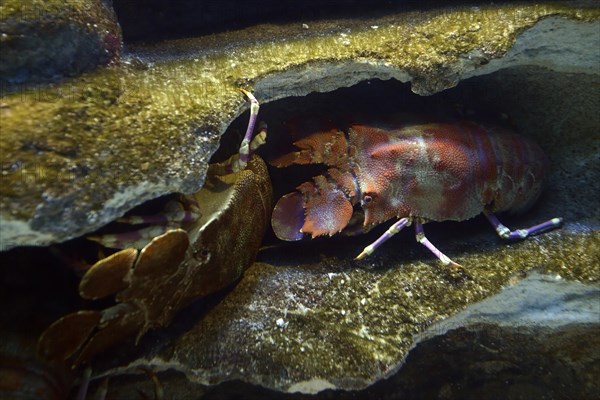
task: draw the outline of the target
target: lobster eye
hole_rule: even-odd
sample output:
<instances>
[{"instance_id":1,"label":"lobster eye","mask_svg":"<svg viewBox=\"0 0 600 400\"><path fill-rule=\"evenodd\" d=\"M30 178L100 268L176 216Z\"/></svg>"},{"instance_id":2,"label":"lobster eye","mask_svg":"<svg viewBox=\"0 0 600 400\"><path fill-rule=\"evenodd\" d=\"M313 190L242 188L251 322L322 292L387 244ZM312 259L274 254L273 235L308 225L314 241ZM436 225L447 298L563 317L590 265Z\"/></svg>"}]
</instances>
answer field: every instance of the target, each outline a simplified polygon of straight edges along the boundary
<instances>
[{"instance_id":1,"label":"lobster eye","mask_svg":"<svg viewBox=\"0 0 600 400\"><path fill-rule=\"evenodd\" d=\"M373 197L369 195L364 195L363 198L363 202L366 203L370 203L373 199Z\"/></svg>"}]
</instances>

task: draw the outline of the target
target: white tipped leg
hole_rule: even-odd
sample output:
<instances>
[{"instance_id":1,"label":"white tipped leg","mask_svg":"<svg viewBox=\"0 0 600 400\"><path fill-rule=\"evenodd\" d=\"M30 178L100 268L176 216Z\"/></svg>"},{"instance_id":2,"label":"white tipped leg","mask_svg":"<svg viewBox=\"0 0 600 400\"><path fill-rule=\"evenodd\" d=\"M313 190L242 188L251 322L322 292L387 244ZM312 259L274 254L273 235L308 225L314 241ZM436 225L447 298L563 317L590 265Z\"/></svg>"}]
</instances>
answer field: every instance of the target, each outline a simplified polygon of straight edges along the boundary
<instances>
[{"instance_id":1,"label":"white tipped leg","mask_svg":"<svg viewBox=\"0 0 600 400\"><path fill-rule=\"evenodd\" d=\"M374 242L365 248L354 260L361 260L373 253L375 250L377 248L394 235L401 231L404 227L408 225L410 221L409 218L402 218L395 223L382 235Z\"/></svg>"},{"instance_id":2,"label":"white tipped leg","mask_svg":"<svg viewBox=\"0 0 600 400\"><path fill-rule=\"evenodd\" d=\"M446 266L450 266L454 267L461 268L460 264L453 261L433 245L425 236L422 224L419 222L415 222L415 228L416 240L423 245L429 250Z\"/></svg>"},{"instance_id":3,"label":"white tipped leg","mask_svg":"<svg viewBox=\"0 0 600 400\"><path fill-rule=\"evenodd\" d=\"M484 214L495 229L500 237L506 239L523 239L529 236L541 233L545 231L559 227L563 222L562 218L555 218L529 228L512 231L500 222L493 212L484 211Z\"/></svg>"},{"instance_id":4,"label":"white tipped leg","mask_svg":"<svg viewBox=\"0 0 600 400\"><path fill-rule=\"evenodd\" d=\"M250 116L246 132L241 144L239 151L239 159L241 166L240 170L245 168L251 154L251 145L250 145L260 106L258 101L251 92L241 89L239 90L250 100L251 104Z\"/></svg>"},{"instance_id":5,"label":"white tipped leg","mask_svg":"<svg viewBox=\"0 0 600 400\"><path fill-rule=\"evenodd\" d=\"M261 124L259 133L253 138L253 134L260 106L258 101L253 94L243 89L239 89L251 102L250 116L246 132L239 149L239 152L223 162L209 165L209 172L214 175L224 175L241 171L245 168L251 156L256 149L265 143L267 128L266 124Z\"/></svg>"},{"instance_id":6,"label":"white tipped leg","mask_svg":"<svg viewBox=\"0 0 600 400\"><path fill-rule=\"evenodd\" d=\"M144 247L155 237L164 233L168 230L174 228L179 228L199 219L201 215L199 206L195 199L189 196L182 195L176 200L170 200L166 205L162 212L154 215L135 215L119 218L116 222L134 225L144 224L148 226L131 231L127 231L113 234L106 234L85 236L88 239L94 241L108 248L123 249L129 247L140 249Z\"/></svg>"}]
</instances>

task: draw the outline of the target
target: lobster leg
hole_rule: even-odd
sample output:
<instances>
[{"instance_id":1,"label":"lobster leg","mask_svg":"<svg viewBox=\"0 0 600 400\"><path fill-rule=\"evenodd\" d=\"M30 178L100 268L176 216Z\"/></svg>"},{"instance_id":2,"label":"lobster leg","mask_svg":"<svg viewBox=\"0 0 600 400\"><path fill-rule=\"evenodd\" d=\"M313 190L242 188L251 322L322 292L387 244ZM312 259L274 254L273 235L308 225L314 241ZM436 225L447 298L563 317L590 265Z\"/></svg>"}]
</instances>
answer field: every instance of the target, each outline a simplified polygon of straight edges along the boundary
<instances>
[{"instance_id":1,"label":"lobster leg","mask_svg":"<svg viewBox=\"0 0 600 400\"><path fill-rule=\"evenodd\" d=\"M250 144L252 137L260 106L259 103L252 93L245 90L241 89L242 93L246 95L251 102L251 108L250 117L246 132L241 144L239 151L239 159L243 166L241 169L245 168L251 154Z\"/></svg>"},{"instance_id":2,"label":"lobster leg","mask_svg":"<svg viewBox=\"0 0 600 400\"><path fill-rule=\"evenodd\" d=\"M261 124L259 133L253 138L252 138L260 106L258 101L253 94L243 89L239 90L250 100L251 104L250 116L246 132L239 149L239 152L228 159L220 163L212 164L209 167L209 173L216 175L224 175L241 171L245 168L253 152L265 142L267 129L266 124Z\"/></svg>"},{"instance_id":3,"label":"lobster leg","mask_svg":"<svg viewBox=\"0 0 600 400\"><path fill-rule=\"evenodd\" d=\"M167 203L163 211L157 214L149 215L137 215L125 216L117 219L116 222L133 225L143 224L164 225L169 225L178 226L183 223L192 222L198 219L201 215L200 208L196 200L191 196L180 195L176 200L172 200Z\"/></svg>"},{"instance_id":4,"label":"lobster leg","mask_svg":"<svg viewBox=\"0 0 600 400\"><path fill-rule=\"evenodd\" d=\"M192 222L198 219L201 215L199 207L195 199L188 196L179 196L178 200L172 200L167 203L163 212L158 214L150 215L135 215L119 218L116 222L133 225L147 224L148 226L131 231L112 234L93 235L87 236L87 239L94 241L108 248L120 248L133 247L141 250L145 246L155 237L164 233L169 229L181 227L183 224Z\"/></svg>"},{"instance_id":5,"label":"lobster leg","mask_svg":"<svg viewBox=\"0 0 600 400\"><path fill-rule=\"evenodd\" d=\"M415 228L416 240L423 245L428 249L446 266L450 266L460 268L460 264L456 263L444 254L431 243L425 236L422 224L416 220L415 224Z\"/></svg>"},{"instance_id":6,"label":"lobster leg","mask_svg":"<svg viewBox=\"0 0 600 400\"><path fill-rule=\"evenodd\" d=\"M562 218L554 218L537 225L524 229L520 229L512 231L500 222L493 212L484 211L484 214L493 226L500 237L506 239L523 239L531 235L537 234L547 230L555 228L561 225L563 221Z\"/></svg>"},{"instance_id":7,"label":"lobster leg","mask_svg":"<svg viewBox=\"0 0 600 400\"><path fill-rule=\"evenodd\" d=\"M150 378L154 385L154 399L157 400L163 400L164 398L164 388L161 382L156 374L152 370L144 368L144 371L148 377L149 378Z\"/></svg>"},{"instance_id":8,"label":"lobster leg","mask_svg":"<svg viewBox=\"0 0 600 400\"><path fill-rule=\"evenodd\" d=\"M365 248L354 260L361 260L373 253L376 248L377 248L394 235L401 231L405 227L410 223L409 218L402 218L395 223L382 235L374 242Z\"/></svg>"}]
</instances>

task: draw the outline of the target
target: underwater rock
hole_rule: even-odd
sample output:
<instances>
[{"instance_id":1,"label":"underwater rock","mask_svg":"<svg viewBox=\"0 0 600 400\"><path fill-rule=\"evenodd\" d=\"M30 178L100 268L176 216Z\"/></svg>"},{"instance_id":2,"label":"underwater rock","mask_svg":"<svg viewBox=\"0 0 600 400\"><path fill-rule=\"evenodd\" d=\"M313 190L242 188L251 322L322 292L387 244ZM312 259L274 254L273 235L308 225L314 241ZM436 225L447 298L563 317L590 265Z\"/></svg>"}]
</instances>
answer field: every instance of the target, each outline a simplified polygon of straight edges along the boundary
<instances>
[{"instance_id":1,"label":"underwater rock","mask_svg":"<svg viewBox=\"0 0 600 400\"><path fill-rule=\"evenodd\" d=\"M262 26L200 38L168 42L157 46L134 48L131 59L120 67L103 69L55 86L8 93L2 99L2 184L0 190L2 249L28 244L43 245L66 240L97 229L144 201L172 192L193 193L203 185L208 161L216 148L219 137L241 111L242 101L236 87L250 85L261 102L343 87L374 78L411 81L414 92L427 95L454 86L463 78L503 68L502 57L508 55L506 65L541 64L549 68L597 74L599 70L591 65L598 53L594 51L600 10L593 8L571 8L567 6L510 6L439 10L398 14L363 20L325 21L310 23L308 31L300 25ZM511 55L511 48L520 49L517 55ZM553 65L544 61L551 58L557 60Z\"/></svg>"},{"instance_id":2,"label":"underwater rock","mask_svg":"<svg viewBox=\"0 0 600 400\"><path fill-rule=\"evenodd\" d=\"M36 83L56 80L62 77L77 75L86 70L118 60L121 52L121 32L110 1L103 0L83 1L65 1L6 0L0 6L0 47L2 54L0 61L0 83L4 92L5 86L26 83Z\"/></svg>"},{"instance_id":3,"label":"underwater rock","mask_svg":"<svg viewBox=\"0 0 600 400\"><path fill-rule=\"evenodd\" d=\"M600 382L596 379L600 373L600 339L597 333L600 328L600 286L565 281L559 277L533 273L515 285L506 288L497 295L471 306L454 316L432 326L417 339L418 344L409 353L402 371L394 378L402 388L403 398L441 397L448 399L487 397L491 394L496 398L593 398L600 390ZM426 378L421 371L428 371Z\"/></svg>"},{"instance_id":4,"label":"underwater rock","mask_svg":"<svg viewBox=\"0 0 600 400\"><path fill-rule=\"evenodd\" d=\"M600 218L596 200L600 179L597 154L600 95L587 89L600 84L599 74L558 72L539 66L516 66L461 82L457 87L431 97L418 97L414 105L408 105L407 96L398 93L408 88L396 82L369 82L329 94L312 94L305 99L277 101L260 109L270 123L271 138L280 128L275 116L285 109L319 108L334 101L342 110L357 102L382 107L373 100L379 97L393 104L406 104L407 112L420 109L434 110L436 104L456 106L469 115L493 114L512 121L519 132L541 144L552 162L547 187L537 204L523 215L503 217L509 227L529 226L557 215L566 218L563 228L518 242L500 241L484 218L460 222L429 223L425 226L428 236L445 253L465 267L465 275L448 272L407 232L399 233L362 263L351 259L383 232L385 225L368 234L349 238L335 237L286 243L270 240L244 278L212 308L204 312L186 312L186 319L174 322L177 328L129 349L136 355L98 365L97 374L112 374L110 391L123 396L142 388L148 393L152 383L144 376L133 376L141 365L156 370L169 396L185 399L187 393L204 393L204 399L236 398L242 392L245 398L303 399L354 398L389 399L435 397L462 398L490 398L497 392L513 398L552 397L583 398L595 388L593 379L599 352L595 334L600 274ZM580 351L581 340L589 340L589 347Z\"/></svg>"},{"instance_id":5,"label":"underwater rock","mask_svg":"<svg viewBox=\"0 0 600 400\"><path fill-rule=\"evenodd\" d=\"M477 389L478 378L488 379L490 385L498 384L494 371L507 379L526 370L516 383L542 389L544 381L555 379L549 390L563 394L588 393L595 387L593 367L600 357L594 333L600 326L598 306L600 266L592 264L599 256L600 234L595 233L581 236L562 236L575 252L589 252L584 261L575 254L564 257L562 244L548 236L539 238L531 250L500 248L491 254L471 254L463 262L471 266L466 276L457 277L435 264L412 260L373 269L358 268L353 262L324 259L320 262L282 265L254 264L235 288L190 329L171 341L153 341L154 350L135 360L99 374L137 374L141 366L158 372L167 393L171 393L171 383L185 376L188 387L225 384L212 390L213 394L229 390L232 381L240 381L282 392L311 394L334 390L343 397L357 394L347 391L364 390L373 399L393 391L417 398L419 394L433 391L454 393L453 399ZM564 280L556 272L581 261L595 282L586 284ZM519 270L546 262L542 275L534 273L520 282ZM590 339L590 350L577 350L583 338ZM561 365L570 372L562 377L550 377L544 373L559 374ZM113 380L114 393L124 393L118 379ZM512 264L501 264L512 257L516 257ZM501 260L493 267L493 259ZM578 388L567 385L581 383Z\"/></svg>"},{"instance_id":6,"label":"underwater rock","mask_svg":"<svg viewBox=\"0 0 600 400\"><path fill-rule=\"evenodd\" d=\"M152 381L141 373L139 366L157 371L167 398L255 398L420 398L423 392L446 398L491 397L503 381L513 397L584 397L593 389L598 357L597 324L593 320L600 276L600 214L596 199L600 182L598 163L599 85L598 56L598 9L576 9L565 6L513 6L502 8L475 8L397 15L355 24L319 22L295 26L263 27L135 49L135 56L119 67L99 70L46 90L26 90L2 97L2 140L0 144L2 167L0 239L3 249L25 244L48 244L93 230L140 203L169 191L193 193L204 183L206 167L221 134L244 107L237 86L251 87L263 102L351 85L365 79L394 77L412 83L413 90L426 95L458 83L457 87L425 98L470 112L490 111L511 120L516 130L540 143L552 161L548 187L532 211L505 221L512 229L555 217L565 217L565 225L558 230L519 242L503 243L483 220L426 224L428 235L448 255L466 267L463 274L445 270L406 232L400 233L363 263L351 259L383 230L352 238L333 237L288 244L268 242L235 288L186 307L164 330L148 332L136 346L132 341L93 360L94 377L111 376L109 397L136 398L141 390L151 394ZM32 276L56 272L40 262L30 265ZM397 81L361 83L363 87L402 87ZM355 87L338 91L324 101L338 101ZM478 392L479 377L486 380L486 393ZM15 261L7 271L22 271L24 266ZM7 303L29 304L6 294ZM521 283L533 269L542 272ZM279 107L286 109L292 99L285 99ZM259 118L270 114L265 105ZM520 309L531 311L518 318Z\"/></svg>"}]
</instances>

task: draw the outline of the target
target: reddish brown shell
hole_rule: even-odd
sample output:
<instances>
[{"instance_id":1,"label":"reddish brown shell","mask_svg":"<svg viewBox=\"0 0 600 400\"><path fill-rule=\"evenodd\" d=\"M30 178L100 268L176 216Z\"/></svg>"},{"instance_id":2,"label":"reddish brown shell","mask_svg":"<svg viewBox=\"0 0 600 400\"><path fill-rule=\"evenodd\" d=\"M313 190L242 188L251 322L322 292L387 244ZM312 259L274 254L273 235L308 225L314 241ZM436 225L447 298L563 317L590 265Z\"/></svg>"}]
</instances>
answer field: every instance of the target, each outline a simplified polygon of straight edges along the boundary
<instances>
[{"instance_id":1,"label":"reddish brown shell","mask_svg":"<svg viewBox=\"0 0 600 400\"><path fill-rule=\"evenodd\" d=\"M287 194L277 204L273 213L272 224L277 236L284 240L297 240L302 236L293 230L301 225L301 232L314 236L337 233L348 225L353 206L360 204L364 212L364 226L368 228L393 218L418 217L424 220L443 221L447 220L462 221L478 215L486 208L492 211L521 211L529 207L538 197L542 189L548 166L547 158L538 145L505 129L468 122L452 123L436 123L404 126L391 130L365 125L351 125L345 138L332 131L309 134L311 146L301 140L295 143L303 150L285 155L275 161L275 165L281 167L293 164L322 163L331 166L326 175L313 178L315 183L304 183L297 188L303 195L303 216L291 209L295 206L290 199L298 198ZM328 150L346 148L344 157L318 154L324 149Z\"/></svg>"},{"instance_id":2,"label":"reddish brown shell","mask_svg":"<svg viewBox=\"0 0 600 400\"><path fill-rule=\"evenodd\" d=\"M139 338L150 329L166 326L180 310L198 298L214 293L238 279L255 258L268 223L272 204L272 190L266 164L255 154L243 171L219 177L209 177L203 189L193 195L196 202L202 206L202 216L193 221L188 230L171 229L156 237L140 251L130 248L122 250L92 266L81 281L80 292L84 298L95 299L115 294L116 305L98 311L80 311L64 316L52 324L41 336L38 343L39 353L45 357L77 365L87 362L96 355L132 336Z\"/></svg>"}]
</instances>

